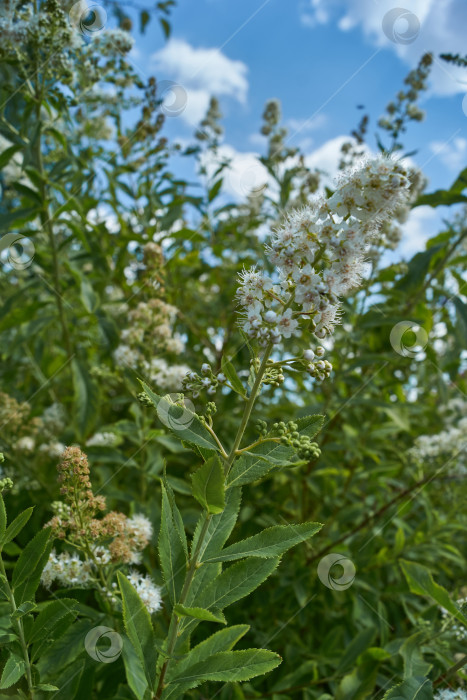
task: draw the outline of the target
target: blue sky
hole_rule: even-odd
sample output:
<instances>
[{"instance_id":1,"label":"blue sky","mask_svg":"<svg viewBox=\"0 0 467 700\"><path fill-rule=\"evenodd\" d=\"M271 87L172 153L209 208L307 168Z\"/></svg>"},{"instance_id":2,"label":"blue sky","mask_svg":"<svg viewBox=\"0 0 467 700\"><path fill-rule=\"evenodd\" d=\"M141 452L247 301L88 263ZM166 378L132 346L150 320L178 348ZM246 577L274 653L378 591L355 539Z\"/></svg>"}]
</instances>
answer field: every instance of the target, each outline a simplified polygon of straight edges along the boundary
<instances>
[{"instance_id":1,"label":"blue sky","mask_svg":"<svg viewBox=\"0 0 467 700\"><path fill-rule=\"evenodd\" d=\"M179 0L172 16L172 38L166 45L156 22L150 23L145 36L138 38L131 58L145 76L153 73L161 80L174 80L187 90L187 104L181 115L166 120L169 135L185 140L190 137L212 93L219 97L224 117L226 151L240 170L251 167L252 155L262 151L262 142L258 135L264 103L271 97L280 98L285 125L289 127L291 144L301 144L309 162L333 173L341 141L358 122L363 112L356 105L364 105L371 118L369 146L374 146L374 126L386 105L400 88L407 73L425 51L433 50L436 61L429 90L420 103L427 114L424 123L411 125L405 139L407 150L418 150L414 160L422 167L430 181L429 190L448 186L467 163L467 98L467 70L456 69L436 58L444 51L467 53L464 37L467 24L467 3L463 0L399 0L405 12L386 14L399 6L397 0L235 0ZM441 213L422 208L415 212L408 224L403 249L407 254L423 246L424 239L436 230Z\"/></svg>"}]
</instances>

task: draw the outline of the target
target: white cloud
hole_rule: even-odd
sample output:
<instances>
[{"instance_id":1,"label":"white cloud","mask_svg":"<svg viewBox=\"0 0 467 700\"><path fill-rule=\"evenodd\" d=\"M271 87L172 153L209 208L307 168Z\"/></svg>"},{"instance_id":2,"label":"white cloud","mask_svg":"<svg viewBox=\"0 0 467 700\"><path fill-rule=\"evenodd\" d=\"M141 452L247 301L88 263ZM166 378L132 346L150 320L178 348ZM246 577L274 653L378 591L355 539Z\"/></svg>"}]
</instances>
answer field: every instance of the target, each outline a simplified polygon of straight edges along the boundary
<instances>
[{"instance_id":1,"label":"white cloud","mask_svg":"<svg viewBox=\"0 0 467 700\"><path fill-rule=\"evenodd\" d=\"M409 258L418 252L424 250L426 241L431 237L435 235L439 227L441 221L441 217L437 210L427 206L421 206L412 210L406 223L402 225L403 235L399 246L393 255L400 259L400 257Z\"/></svg>"},{"instance_id":2,"label":"white cloud","mask_svg":"<svg viewBox=\"0 0 467 700\"><path fill-rule=\"evenodd\" d=\"M413 67L424 52L433 51L435 58L435 63L432 73L432 88L438 94L454 94L460 92L467 92L467 82L465 69L454 67L437 58L439 53L448 52L465 54L465 28L467 24L467 3L463 0L406 0L402 3L405 9L393 22L387 12L394 10L394 18L397 13L397 3L393 0L303 0L301 17L302 23L312 27L334 21L343 32L359 27L371 42L379 47L392 48L404 60Z\"/></svg>"},{"instance_id":3,"label":"white cloud","mask_svg":"<svg viewBox=\"0 0 467 700\"><path fill-rule=\"evenodd\" d=\"M246 101L248 91L247 66L241 61L230 59L217 48L195 48L185 41L180 39L171 39L161 50L152 55L151 60L152 64L161 74L160 79L169 78L180 84L186 92L186 106L180 114L190 125L196 125L204 117L211 95L219 97L225 96L231 97L243 105Z\"/></svg>"},{"instance_id":4,"label":"white cloud","mask_svg":"<svg viewBox=\"0 0 467 700\"><path fill-rule=\"evenodd\" d=\"M341 146L345 143L351 142L354 140L347 135L341 135L327 141L315 150L305 157L305 164L312 169L316 168L327 175L324 179L325 184L331 184L339 172L339 163L342 158ZM363 145L362 150L369 154L371 152L369 148Z\"/></svg>"},{"instance_id":5,"label":"white cloud","mask_svg":"<svg viewBox=\"0 0 467 700\"><path fill-rule=\"evenodd\" d=\"M258 159L260 154L253 152L240 152L228 144L224 144L218 148L217 156L215 158L209 151L204 157L204 164L207 170L208 175L212 175L218 167L219 161L226 160L230 162L228 169L224 170L223 179L224 177L223 190L237 201L244 201L249 194L261 193L264 185L268 184L268 187L272 187L273 181L264 165Z\"/></svg>"},{"instance_id":6,"label":"white cloud","mask_svg":"<svg viewBox=\"0 0 467 700\"><path fill-rule=\"evenodd\" d=\"M435 155L450 169L457 172L464 167L467 154L467 138L459 137L450 142L435 141L430 143L430 148Z\"/></svg>"}]
</instances>

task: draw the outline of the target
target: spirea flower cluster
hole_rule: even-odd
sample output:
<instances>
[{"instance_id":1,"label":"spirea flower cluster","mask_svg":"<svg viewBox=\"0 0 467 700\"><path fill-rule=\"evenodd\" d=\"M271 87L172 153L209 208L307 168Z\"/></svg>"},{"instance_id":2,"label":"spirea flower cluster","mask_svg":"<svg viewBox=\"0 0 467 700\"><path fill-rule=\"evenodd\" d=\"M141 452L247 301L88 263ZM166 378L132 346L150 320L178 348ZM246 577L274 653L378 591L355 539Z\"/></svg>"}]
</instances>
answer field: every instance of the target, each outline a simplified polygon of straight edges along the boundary
<instances>
[{"instance_id":1,"label":"spirea flower cluster","mask_svg":"<svg viewBox=\"0 0 467 700\"><path fill-rule=\"evenodd\" d=\"M453 618L452 614L448 612L445 608L441 608L441 613L444 619L452 620L449 629L452 634L460 641L467 641L467 627ZM467 597L457 599L456 603L460 610L467 609Z\"/></svg>"},{"instance_id":2,"label":"spirea flower cluster","mask_svg":"<svg viewBox=\"0 0 467 700\"><path fill-rule=\"evenodd\" d=\"M244 271L240 276L241 282L237 296L244 313L242 328L248 336L257 340L262 345L275 344L300 332L299 324L303 319L317 338L323 338L332 332L339 319L339 298L357 286L364 272L365 257L370 243L384 222L398 207L409 199L410 182L407 171L400 162L384 156L368 162L344 177L331 197L318 199L303 209L292 212L273 233L267 251L268 259L277 267L278 277L274 282L263 272L254 268Z\"/></svg>"}]
</instances>

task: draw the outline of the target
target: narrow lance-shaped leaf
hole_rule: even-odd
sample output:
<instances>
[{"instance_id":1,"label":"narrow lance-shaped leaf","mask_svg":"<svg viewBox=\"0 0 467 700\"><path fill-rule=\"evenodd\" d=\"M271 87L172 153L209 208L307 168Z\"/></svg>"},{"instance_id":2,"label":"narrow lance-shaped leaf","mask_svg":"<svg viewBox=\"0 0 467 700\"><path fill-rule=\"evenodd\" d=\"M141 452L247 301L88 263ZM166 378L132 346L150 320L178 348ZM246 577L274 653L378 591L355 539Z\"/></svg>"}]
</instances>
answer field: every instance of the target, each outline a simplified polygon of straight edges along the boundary
<instances>
[{"instance_id":1,"label":"narrow lance-shaped leaf","mask_svg":"<svg viewBox=\"0 0 467 700\"><path fill-rule=\"evenodd\" d=\"M440 585L434 581L430 572L427 568L419 564L405 560L401 560L401 567L409 585L410 590L415 594L430 597L439 605L450 613L463 624L467 626L467 618L459 609L451 599L447 591Z\"/></svg>"},{"instance_id":2,"label":"narrow lance-shaped leaf","mask_svg":"<svg viewBox=\"0 0 467 700\"><path fill-rule=\"evenodd\" d=\"M213 608L222 609L248 595L267 579L277 567L280 559L276 558L269 559L251 558L232 565L220 573L204 590L199 592L198 599L192 604L208 609Z\"/></svg>"},{"instance_id":3,"label":"narrow lance-shaped leaf","mask_svg":"<svg viewBox=\"0 0 467 700\"><path fill-rule=\"evenodd\" d=\"M190 667L177 679L177 684L194 680L227 682L244 681L269 672L278 666L281 662L281 657L270 651L262 649L246 649L248 650L220 652L214 654L209 658Z\"/></svg>"},{"instance_id":4,"label":"narrow lance-shaped leaf","mask_svg":"<svg viewBox=\"0 0 467 700\"><path fill-rule=\"evenodd\" d=\"M174 612L180 617L188 617L204 621L219 622L217 623L227 624L224 615L219 611L213 612L197 607L187 607L180 604L174 605Z\"/></svg>"},{"instance_id":5,"label":"narrow lance-shaped leaf","mask_svg":"<svg viewBox=\"0 0 467 700\"><path fill-rule=\"evenodd\" d=\"M193 495L200 504L211 514L217 514L221 513L225 506L225 496L224 473L220 458L216 455L206 461L192 476L192 487Z\"/></svg>"},{"instance_id":6,"label":"narrow lance-shaped leaf","mask_svg":"<svg viewBox=\"0 0 467 700\"><path fill-rule=\"evenodd\" d=\"M429 679L421 677L413 677L406 680L392 688L383 696L383 700L433 700L433 687L431 682Z\"/></svg>"},{"instance_id":7,"label":"narrow lance-shaped leaf","mask_svg":"<svg viewBox=\"0 0 467 700\"><path fill-rule=\"evenodd\" d=\"M150 616L147 609L139 597L135 589L127 578L120 572L118 572L118 581L122 597L123 617L126 632L143 666L149 687L153 688L155 682L157 657L155 638Z\"/></svg>"},{"instance_id":8,"label":"narrow lance-shaped leaf","mask_svg":"<svg viewBox=\"0 0 467 700\"><path fill-rule=\"evenodd\" d=\"M206 560L207 562L225 561L229 561L247 557L256 557L267 558L280 556L290 548L307 540L317 533L321 529L322 525L318 523L305 523L297 525L274 526L265 530L258 534L229 546L217 555L215 555Z\"/></svg>"},{"instance_id":9,"label":"narrow lance-shaped leaf","mask_svg":"<svg viewBox=\"0 0 467 700\"><path fill-rule=\"evenodd\" d=\"M181 541L173 516L171 504L165 486L162 484L162 504L161 523L159 539L159 555L161 563L161 567L169 597L172 604L178 601L185 577L186 572L187 558L185 549Z\"/></svg>"}]
</instances>

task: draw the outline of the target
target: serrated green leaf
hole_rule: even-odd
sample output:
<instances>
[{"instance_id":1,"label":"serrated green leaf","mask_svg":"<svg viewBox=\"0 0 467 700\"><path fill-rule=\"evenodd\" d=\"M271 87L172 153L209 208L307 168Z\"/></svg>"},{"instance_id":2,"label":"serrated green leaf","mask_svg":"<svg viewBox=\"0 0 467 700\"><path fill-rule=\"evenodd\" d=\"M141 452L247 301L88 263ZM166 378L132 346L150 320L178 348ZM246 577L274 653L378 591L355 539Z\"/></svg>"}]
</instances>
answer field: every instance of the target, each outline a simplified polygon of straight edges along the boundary
<instances>
[{"instance_id":1,"label":"serrated green leaf","mask_svg":"<svg viewBox=\"0 0 467 700\"><path fill-rule=\"evenodd\" d=\"M71 621L77 617L76 609L79 602L72 599L62 598L50 602L44 607L36 618L28 636L27 640L29 644L34 644L34 649L31 656L32 660L38 657L43 647L41 643L45 640L47 644L63 634Z\"/></svg>"},{"instance_id":2,"label":"serrated green leaf","mask_svg":"<svg viewBox=\"0 0 467 700\"><path fill-rule=\"evenodd\" d=\"M4 667L0 681L0 688L5 689L10 687L19 681L25 672L25 663L23 659L14 653L11 653Z\"/></svg>"},{"instance_id":3,"label":"serrated green leaf","mask_svg":"<svg viewBox=\"0 0 467 700\"><path fill-rule=\"evenodd\" d=\"M226 624L225 616L220 611L214 612L197 607L188 607L177 603L174 607L174 612L180 617L188 617L204 621L219 622L217 623Z\"/></svg>"},{"instance_id":4,"label":"serrated green leaf","mask_svg":"<svg viewBox=\"0 0 467 700\"><path fill-rule=\"evenodd\" d=\"M222 548L229 537L236 523L239 513L241 498L241 489L231 488L226 493L225 507L222 513L212 516L209 523L198 554L200 561L203 561L213 555L218 553ZM192 551L197 548L199 538L207 516L203 513L196 527L193 538Z\"/></svg>"},{"instance_id":5,"label":"serrated green leaf","mask_svg":"<svg viewBox=\"0 0 467 700\"><path fill-rule=\"evenodd\" d=\"M21 513L11 522L3 536L0 541L2 546L10 542L16 537L26 524L30 518L34 509L32 506Z\"/></svg>"},{"instance_id":6,"label":"serrated green leaf","mask_svg":"<svg viewBox=\"0 0 467 700\"><path fill-rule=\"evenodd\" d=\"M295 525L274 526L265 530L258 534L236 543L228 547L218 554L207 559L206 562L230 561L247 557L255 557L268 558L280 556L288 550L296 545L306 541L319 531L323 526L318 523L306 523Z\"/></svg>"},{"instance_id":7,"label":"serrated green leaf","mask_svg":"<svg viewBox=\"0 0 467 700\"><path fill-rule=\"evenodd\" d=\"M151 400L157 410L158 416L161 421L179 440L211 450L219 451L219 447L209 432L201 422L196 414L191 411L186 405L182 407L163 397L157 396L144 382L140 382L144 391Z\"/></svg>"},{"instance_id":8,"label":"serrated green leaf","mask_svg":"<svg viewBox=\"0 0 467 700\"><path fill-rule=\"evenodd\" d=\"M447 591L440 585L434 581L430 572L427 568L419 564L405 560L401 560L401 567L409 585L410 590L415 594L430 597L439 605L444 608L452 615L464 625L467 626L467 618L459 609L451 599Z\"/></svg>"},{"instance_id":9,"label":"serrated green leaf","mask_svg":"<svg viewBox=\"0 0 467 700\"><path fill-rule=\"evenodd\" d=\"M279 564L279 558L264 559L256 558L251 558L232 565L220 573L204 590L199 593L198 600L194 603L206 609L215 608L222 610L233 603L248 595L269 577Z\"/></svg>"},{"instance_id":10,"label":"serrated green leaf","mask_svg":"<svg viewBox=\"0 0 467 700\"><path fill-rule=\"evenodd\" d=\"M126 632L143 666L148 684L150 688L154 687L156 676L156 669L157 657L155 637L149 612L139 597L135 589L127 578L121 572L117 572L117 576L122 597L123 617Z\"/></svg>"},{"instance_id":11,"label":"serrated green leaf","mask_svg":"<svg viewBox=\"0 0 467 700\"><path fill-rule=\"evenodd\" d=\"M162 494L162 506L161 521L158 548L162 571L168 594L172 605L178 600L184 581L186 572L187 560L186 550L181 541L173 516L171 504L168 496L166 487L163 484L161 488Z\"/></svg>"},{"instance_id":12,"label":"serrated green leaf","mask_svg":"<svg viewBox=\"0 0 467 700\"><path fill-rule=\"evenodd\" d=\"M254 448L247 454L241 455L234 463L227 477L227 488L237 487L257 480L263 477L273 470L297 465L290 461L294 456L294 450L287 446L273 442L266 442ZM301 418L297 421L298 427L298 432L311 438L318 433L324 421L324 416L314 415Z\"/></svg>"},{"instance_id":13,"label":"serrated green leaf","mask_svg":"<svg viewBox=\"0 0 467 700\"><path fill-rule=\"evenodd\" d=\"M211 514L218 514L222 512L225 506L225 495L224 472L220 459L218 455L214 455L203 464L192 476L192 489L193 495L200 504Z\"/></svg>"},{"instance_id":14,"label":"serrated green leaf","mask_svg":"<svg viewBox=\"0 0 467 700\"><path fill-rule=\"evenodd\" d=\"M388 691L383 697L383 700L433 700L433 689L431 681L429 679L421 677L413 677L404 681Z\"/></svg>"},{"instance_id":15,"label":"serrated green leaf","mask_svg":"<svg viewBox=\"0 0 467 700\"><path fill-rule=\"evenodd\" d=\"M12 582L13 589L16 589L29 578L39 563L42 556L46 550L50 537L50 528L40 530L26 546L20 555L13 571Z\"/></svg>"},{"instance_id":16,"label":"serrated green leaf","mask_svg":"<svg viewBox=\"0 0 467 700\"><path fill-rule=\"evenodd\" d=\"M281 657L274 653L263 649L248 649L240 651L227 651L215 653L208 659L187 668L183 675L177 677L177 683L189 682L193 680L228 682L239 681L244 681L269 672L278 666L281 662Z\"/></svg>"}]
</instances>

